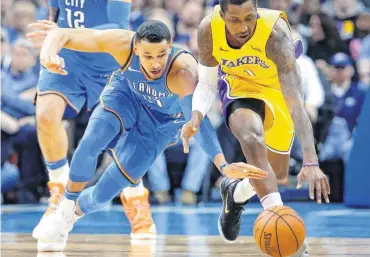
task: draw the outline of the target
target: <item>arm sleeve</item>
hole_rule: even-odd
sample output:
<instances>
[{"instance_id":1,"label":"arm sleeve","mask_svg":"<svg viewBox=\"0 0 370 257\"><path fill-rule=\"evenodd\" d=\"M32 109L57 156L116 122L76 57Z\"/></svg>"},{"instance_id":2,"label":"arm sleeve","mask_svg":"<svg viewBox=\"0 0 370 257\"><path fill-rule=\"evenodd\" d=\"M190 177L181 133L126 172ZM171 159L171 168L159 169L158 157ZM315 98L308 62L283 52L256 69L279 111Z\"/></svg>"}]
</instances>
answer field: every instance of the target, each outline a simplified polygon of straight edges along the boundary
<instances>
[{"instance_id":1,"label":"arm sleeve","mask_svg":"<svg viewBox=\"0 0 370 257\"><path fill-rule=\"evenodd\" d=\"M217 93L217 83L218 77L217 79L218 66L214 67L206 67L199 63L199 81L193 95L192 107L193 111L198 111L202 113L204 118L212 106Z\"/></svg>"},{"instance_id":2,"label":"arm sleeve","mask_svg":"<svg viewBox=\"0 0 370 257\"><path fill-rule=\"evenodd\" d=\"M94 27L94 29L98 29L102 30L109 29L128 29L129 27L129 22L131 7L131 0L108 0L107 5L107 14L109 22L109 23L101 25Z\"/></svg>"},{"instance_id":3,"label":"arm sleeve","mask_svg":"<svg viewBox=\"0 0 370 257\"><path fill-rule=\"evenodd\" d=\"M49 0L49 6L53 8L58 8L58 0Z\"/></svg>"}]
</instances>

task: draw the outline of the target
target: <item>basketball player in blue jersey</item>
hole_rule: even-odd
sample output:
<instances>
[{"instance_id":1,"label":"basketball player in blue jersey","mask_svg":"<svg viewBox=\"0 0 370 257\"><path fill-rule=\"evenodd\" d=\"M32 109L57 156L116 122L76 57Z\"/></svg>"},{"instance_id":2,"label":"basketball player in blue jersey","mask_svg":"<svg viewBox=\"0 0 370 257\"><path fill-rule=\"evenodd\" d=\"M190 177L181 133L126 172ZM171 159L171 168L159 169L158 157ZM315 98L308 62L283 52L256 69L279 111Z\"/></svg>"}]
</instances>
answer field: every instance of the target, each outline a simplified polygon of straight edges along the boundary
<instances>
[{"instance_id":1,"label":"basketball player in blue jersey","mask_svg":"<svg viewBox=\"0 0 370 257\"><path fill-rule=\"evenodd\" d=\"M84 135L74 155L71 163L70 178L67 184L67 189L56 210L42 220L33 232L33 236L41 242L48 242L60 246L59 250L64 249L68 235L75 221L84 215L98 211L113 199L121 189L136 184L150 167L156 158L169 145L174 142L181 127L192 115L192 96L197 80L197 63L193 56L183 50L172 47L169 29L160 21L147 21L139 27L136 33L125 30L59 29L55 29L49 32L44 42L41 52L41 63L50 73L65 74L68 64L58 54L63 47L83 52L105 52L111 54L121 66L120 70L114 71L93 112ZM228 164L225 159L215 133L207 116L202 123L201 127L195 138L220 171L230 178L243 178L247 177L259 179L264 178L268 173L244 163ZM115 161L106 170L95 186L85 189L85 185L94 175L98 154L105 149L109 149Z\"/></svg>"},{"instance_id":2,"label":"basketball player in blue jersey","mask_svg":"<svg viewBox=\"0 0 370 257\"><path fill-rule=\"evenodd\" d=\"M69 175L69 165L67 159L67 136L62 124L62 118L74 118L86 104L87 108L91 108L97 101L110 74L115 70L119 68L119 64L108 54L100 53L84 53L63 49L59 55L64 58L67 68L65 75L51 73L43 68L41 72L37 97L37 113L38 137L48 170L50 180L48 184L51 195L49 202L49 207L45 214L49 214L55 207L62 195ZM41 21L31 26L40 30L47 30L56 26L52 21L57 20L58 27L65 28L92 28L101 29L128 28L131 4L131 0L97 0L93 1L81 0L50 0L50 21ZM148 190L143 187L141 182L136 188L132 187L125 190L121 195L121 199L127 213L135 215L128 215L132 224L132 235L136 237L150 237L155 236L156 230L150 211L148 199L149 195ZM138 207L148 210L145 212L137 212ZM134 206L131 202L139 202L142 204ZM142 217L136 218L139 213Z\"/></svg>"}]
</instances>

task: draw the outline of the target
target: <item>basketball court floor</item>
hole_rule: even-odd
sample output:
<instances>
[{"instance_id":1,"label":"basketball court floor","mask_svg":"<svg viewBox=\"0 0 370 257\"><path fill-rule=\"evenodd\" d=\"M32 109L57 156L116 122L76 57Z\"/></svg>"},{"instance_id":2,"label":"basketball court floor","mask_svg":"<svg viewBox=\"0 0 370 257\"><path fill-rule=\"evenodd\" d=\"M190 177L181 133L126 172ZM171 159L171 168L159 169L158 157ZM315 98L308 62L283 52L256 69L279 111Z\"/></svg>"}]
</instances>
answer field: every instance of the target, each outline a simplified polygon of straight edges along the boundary
<instances>
[{"instance_id":1,"label":"basketball court floor","mask_svg":"<svg viewBox=\"0 0 370 257\"><path fill-rule=\"evenodd\" d=\"M1 229L1 256L8 257L75 257L79 256L100 257L149 257L153 256L196 257L219 257L264 256L258 249L253 240L252 234L253 223L261 210L260 203L251 203L245 208L242 218L241 236L235 244L225 244L218 235L217 222L221 204L208 204L204 206L190 207L173 205L169 206L152 208L153 216L157 226L158 236L157 240L139 240L131 241L128 235L130 231L129 224L120 206L113 206L105 210L85 217L78 222L69 238L66 251L62 253L37 253L36 242L31 236L32 229L37 224L46 207L41 205L24 206L2 206ZM370 209L351 209L339 204L319 205L313 202L285 204L296 210L305 221L311 257L335 256L346 257L366 256L370 257Z\"/></svg>"}]
</instances>

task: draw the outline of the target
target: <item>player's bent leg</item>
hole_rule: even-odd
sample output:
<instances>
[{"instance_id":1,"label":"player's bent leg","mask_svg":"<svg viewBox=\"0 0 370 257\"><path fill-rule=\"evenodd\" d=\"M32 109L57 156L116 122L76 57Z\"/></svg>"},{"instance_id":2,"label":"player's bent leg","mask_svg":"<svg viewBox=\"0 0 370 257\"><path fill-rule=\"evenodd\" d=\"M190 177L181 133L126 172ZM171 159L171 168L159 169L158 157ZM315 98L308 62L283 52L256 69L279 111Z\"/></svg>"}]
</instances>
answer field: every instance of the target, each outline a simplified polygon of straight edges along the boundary
<instances>
[{"instance_id":1,"label":"player's bent leg","mask_svg":"<svg viewBox=\"0 0 370 257\"><path fill-rule=\"evenodd\" d=\"M224 178L221 184L221 193L224 207L219 218L219 230L220 234L225 241L231 243L235 241L239 234L240 229L241 215L243 208L248 202L248 201L255 193L250 183L251 182L261 200L263 207L268 208L274 205L283 205L278 190L275 176L267 160L267 149L264 140L263 125L261 117L255 112L249 109L241 108L236 110L229 116L229 126L232 131L241 144L243 152L249 163L267 171L269 171L269 175L266 179L249 181L248 179L241 181Z\"/></svg>"},{"instance_id":2,"label":"player's bent leg","mask_svg":"<svg viewBox=\"0 0 370 257\"><path fill-rule=\"evenodd\" d=\"M53 223L60 218L60 213L68 212L68 206L73 205L80 194L80 193L87 183L92 177L95 171L97 159L99 155L120 131L121 127L118 118L112 113L105 111L101 108L97 107L93 114L83 137L76 151L72 160L71 167L70 179L67 186L67 189L57 209L45 218L43 218L34 230L33 235L38 241L38 251L59 251L65 247L65 241L69 231L64 228L61 233L64 237L63 240L54 234L61 229ZM73 221L68 221L68 226L72 226L71 223ZM68 204L64 206L67 202L72 202L73 204ZM54 227L57 229L50 230ZM66 210L62 208L67 208Z\"/></svg>"},{"instance_id":3,"label":"player's bent leg","mask_svg":"<svg viewBox=\"0 0 370 257\"><path fill-rule=\"evenodd\" d=\"M290 158L290 154L282 154L274 152L270 150L268 150L268 160L275 174L278 184L279 184L283 185L288 184L289 166Z\"/></svg>"},{"instance_id":4,"label":"player's bent leg","mask_svg":"<svg viewBox=\"0 0 370 257\"><path fill-rule=\"evenodd\" d=\"M81 192L93 176L95 172L98 158L99 156L121 131L121 125L120 121L114 113L104 110L100 105L96 107L90 119L88 125L82 138L73 156L71 163L71 167L69 179L67 186L66 199L75 200L79 196L75 193Z\"/></svg>"},{"instance_id":5,"label":"player's bent leg","mask_svg":"<svg viewBox=\"0 0 370 257\"><path fill-rule=\"evenodd\" d=\"M63 197L60 202L56 210L42 220L38 226L33 230L33 237L35 238L44 245L49 244L59 245L58 250L54 249L53 251L63 250L69 233L73 228L75 222L85 214L93 213L100 210L106 206L119 192L123 188L129 185L130 183L123 175L115 163L111 163L111 164L104 173L96 185L83 191L76 202Z\"/></svg>"},{"instance_id":6,"label":"player's bent leg","mask_svg":"<svg viewBox=\"0 0 370 257\"><path fill-rule=\"evenodd\" d=\"M49 199L49 206L45 214L46 215L54 210L60 198L63 194L65 185L68 179L69 167L67 156L68 141L66 132L62 123L62 119L66 106L65 100L60 96L56 94L47 94L37 96L36 114L38 137L39 143L44 157L46 161L46 165L49 173L49 179L48 186L51 196Z\"/></svg>"}]
</instances>

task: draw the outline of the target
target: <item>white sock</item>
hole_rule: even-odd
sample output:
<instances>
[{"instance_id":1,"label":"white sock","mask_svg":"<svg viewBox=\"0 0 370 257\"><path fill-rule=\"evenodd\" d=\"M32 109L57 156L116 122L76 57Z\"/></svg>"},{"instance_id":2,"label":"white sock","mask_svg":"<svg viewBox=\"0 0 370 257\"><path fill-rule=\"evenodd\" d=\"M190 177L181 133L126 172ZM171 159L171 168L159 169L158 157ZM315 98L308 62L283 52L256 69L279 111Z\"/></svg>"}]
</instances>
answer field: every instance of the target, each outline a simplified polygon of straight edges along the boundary
<instances>
[{"instance_id":1,"label":"white sock","mask_svg":"<svg viewBox=\"0 0 370 257\"><path fill-rule=\"evenodd\" d=\"M69 178L69 163L67 162L66 164L59 168L53 170L49 169L48 168L49 180L51 181L63 183L66 186L67 183Z\"/></svg>"},{"instance_id":2,"label":"white sock","mask_svg":"<svg viewBox=\"0 0 370 257\"><path fill-rule=\"evenodd\" d=\"M274 206L282 206L283 204L280 193L279 192L275 192L267 195L260 199L260 201L262 205L265 210L270 208Z\"/></svg>"},{"instance_id":3,"label":"white sock","mask_svg":"<svg viewBox=\"0 0 370 257\"><path fill-rule=\"evenodd\" d=\"M242 181L238 183L234 191L233 198L236 203L243 203L245 202L254 196L256 193L248 178L247 178Z\"/></svg>"},{"instance_id":4,"label":"white sock","mask_svg":"<svg viewBox=\"0 0 370 257\"><path fill-rule=\"evenodd\" d=\"M133 187L134 186L127 187L122 190L124 195L127 199L131 197L140 196L144 195L144 186L142 180L141 180L137 186Z\"/></svg>"}]
</instances>

